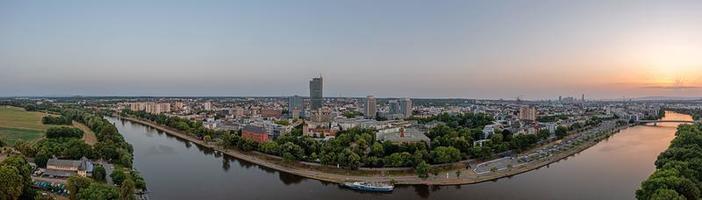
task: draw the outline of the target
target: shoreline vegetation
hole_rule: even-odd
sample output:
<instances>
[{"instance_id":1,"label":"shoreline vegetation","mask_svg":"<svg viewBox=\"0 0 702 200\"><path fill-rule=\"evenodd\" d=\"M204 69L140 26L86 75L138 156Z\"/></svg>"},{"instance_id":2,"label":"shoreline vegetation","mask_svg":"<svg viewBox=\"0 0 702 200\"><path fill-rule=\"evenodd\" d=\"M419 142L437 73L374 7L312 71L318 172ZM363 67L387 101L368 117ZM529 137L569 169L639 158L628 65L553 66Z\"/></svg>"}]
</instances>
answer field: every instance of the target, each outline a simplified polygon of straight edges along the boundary
<instances>
[{"instance_id":1,"label":"shoreline vegetation","mask_svg":"<svg viewBox=\"0 0 702 200\"><path fill-rule=\"evenodd\" d=\"M505 170L498 171L484 175L478 174L466 166L472 160L465 160L458 162L437 165L433 165L433 175L426 178L420 178L414 172L414 168L359 168L354 170L338 168L315 163L292 161L287 161L283 158L255 151L243 151L231 148L224 148L220 145L210 142L206 142L188 133L152 122L131 117L114 115L114 117L153 128L172 136L187 140L201 146L216 150L238 159L279 171L317 180L335 183L341 183L351 181L382 182L387 182L399 185L458 185L471 184L495 180L516 175L540 168L567 158L589 148L621 130L636 125L632 124L619 126L568 150L554 154L548 158L533 161Z\"/></svg>"},{"instance_id":2,"label":"shoreline vegetation","mask_svg":"<svg viewBox=\"0 0 702 200\"><path fill-rule=\"evenodd\" d=\"M679 200L690 199L702 199L702 124L698 123L689 125L679 125L677 129L676 136L671 142L669 147L664 152L660 153L655 163L656 169L646 180L642 182L640 187L636 192L636 199L643 199Z\"/></svg>"},{"instance_id":3,"label":"shoreline vegetation","mask_svg":"<svg viewBox=\"0 0 702 200\"><path fill-rule=\"evenodd\" d=\"M92 177L72 176L62 181L49 177L52 181L66 182L65 186L69 193L69 199L134 199L139 192L146 190L146 182L132 166L133 160L133 147L125 141L122 135L118 133L116 127L105 119L101 111L77 106L65 105L54 105L46 104L36 105L21 101L0 102L4 106L10 106L30 112L42 112L45 117L36 119L37 123L48 124L52 126L47 129L43 137L33 144L25 142L14 145L14 149L22 154L15 156L25 160L33 161L39 167L46 167L48 159L53 158L76 160L82 158L86 158L96 161L95 172ZM114 164L115 168L110 174L105 172L104 163ZM40 194L33 189L23 189L23 195L27 195ZM36 177L30 177L28 173L26 178L31 180L36 178L42 182L48 178ZM31 185L33 181L26 181L20 184L13 185Z\"/></svg>"}]
</instances>

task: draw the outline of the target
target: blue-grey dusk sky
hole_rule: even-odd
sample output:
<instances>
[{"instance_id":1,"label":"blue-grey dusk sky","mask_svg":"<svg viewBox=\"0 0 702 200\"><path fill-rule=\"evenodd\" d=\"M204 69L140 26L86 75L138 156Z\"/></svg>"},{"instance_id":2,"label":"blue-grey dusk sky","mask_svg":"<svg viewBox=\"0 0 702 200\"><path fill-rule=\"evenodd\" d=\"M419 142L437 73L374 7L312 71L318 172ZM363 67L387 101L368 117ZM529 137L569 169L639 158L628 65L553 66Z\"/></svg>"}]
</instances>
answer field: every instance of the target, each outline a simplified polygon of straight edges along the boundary
<instances>
[{"instance_id":1,"label":"blue-grey dusk sky","mask_svg":"<svg viewBox=\"0 0 702 200\"><path fill-rule=\"evenodd\" d=\"M368 0L228 1L64 1L0 0L0 96L50 95L267 96L308 95L308 79L321 74L325 77L325 96L435 97L514 98L540 99L584 94L593 98L609 98L662 95L671 96L702 96L702 20L702 1L524 1L520 0L452 1Z\"/></svg>"}]
</instances>

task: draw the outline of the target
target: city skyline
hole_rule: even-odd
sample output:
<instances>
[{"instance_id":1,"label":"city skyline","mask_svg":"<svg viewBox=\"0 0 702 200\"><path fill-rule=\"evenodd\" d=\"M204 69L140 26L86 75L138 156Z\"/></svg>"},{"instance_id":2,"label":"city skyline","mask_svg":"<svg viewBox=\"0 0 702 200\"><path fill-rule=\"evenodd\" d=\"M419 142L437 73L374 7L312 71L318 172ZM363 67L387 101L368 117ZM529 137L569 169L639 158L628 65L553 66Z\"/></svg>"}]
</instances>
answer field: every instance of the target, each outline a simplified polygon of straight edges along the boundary
<instances>
[{"instance_id":1,"label":"city skyline","mask_svg":"<svg viewBox=\"0 0 702 200\"><path fill-rule=\"evenodd\" d=\"M385 2L356 1L350 2L205 2L195 3L158 1L148 2L71 2L4 1L0 3L0 77L0 96L73 96L285 96L308 94L307 80L320 74L325 78L325 97L352 96L500 99L551 99L584 94L590 99L615 99L653 96L702 97L702 40L696 36L702 34L702 3L694 1L655 2L645 1L610 2L606 1L532 3L515 1L450 1L434 4L419 1Z\"/></svg>"}]
</instances>

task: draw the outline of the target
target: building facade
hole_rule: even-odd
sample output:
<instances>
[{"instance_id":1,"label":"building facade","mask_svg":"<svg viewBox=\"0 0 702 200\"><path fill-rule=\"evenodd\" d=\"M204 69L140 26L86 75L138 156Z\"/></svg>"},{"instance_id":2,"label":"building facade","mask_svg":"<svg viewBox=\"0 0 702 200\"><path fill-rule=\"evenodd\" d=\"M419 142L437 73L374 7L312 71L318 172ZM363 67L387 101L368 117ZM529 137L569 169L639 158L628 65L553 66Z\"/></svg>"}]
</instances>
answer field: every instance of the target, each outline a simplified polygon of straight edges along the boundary
<instances>
[{"instance_id":1,"label":"building facade","mask_svg":"<svg viewBox=\"0 0 702 200\"><path fill-rule=\"evenodd\" d=\"M304 106L302 97L298 96L299 95L295 95L288 98L288 109L290 116L290 118L296 119L301 117L304 110Z\"/></svg>"},{"instance_id":2,"label":"building facade","mask_svg":"<svg viewBox=\"0 0 702 200\"><path fill-rule=\"evenodd\" d=\"M316 110L322 108L323 104L323 79L321 76L317 78L313 78L309 83L310 93L310 107L312 110Z\"/></svg>"},{"instance_id":3,"label":"building facade","mask_svg":"<svg viewBox=\"0 0 702 200\"><path fill-rule=\"evenodd\" d=\"M367 96L364 106L364 114L366 117L367 118L375 118L377 114L377 105L376 100L374 96Z\"/></svg>"},{"instance_id":4,"label":"building facade","mask_svg":"<svg viewBox=\"0 0 702 200\"><path fill-rule=\"evenodd\" d=\"M519 118L520 120L531 121L536 121L536 108L528 106L524 106L526 107L521 107L519 111Z\"/></svg>"},{"instance_id":5,"label":"building facade","mask_svg":"<svg viewBox=\"0 0 702 200\"><path fill-rule=\"evenodd\" d=\"M401 114L404 115L405 118L413 116L412 115L412 102L410 98L404 98L399 101L399 113L397 114Z\"/></svg>"},{"instance_id":6,"label":"building facade","mask_svg":"<svg viewBox=\"0 0 702 200\"><path fill-rule=\"evenodd\" d=\"M242 131L242 138L250 139L259 143L261 143L265 142L269 140L268 134L265 128L260 126L250 125L246 125Z\"/></svg>"}]
</instances>

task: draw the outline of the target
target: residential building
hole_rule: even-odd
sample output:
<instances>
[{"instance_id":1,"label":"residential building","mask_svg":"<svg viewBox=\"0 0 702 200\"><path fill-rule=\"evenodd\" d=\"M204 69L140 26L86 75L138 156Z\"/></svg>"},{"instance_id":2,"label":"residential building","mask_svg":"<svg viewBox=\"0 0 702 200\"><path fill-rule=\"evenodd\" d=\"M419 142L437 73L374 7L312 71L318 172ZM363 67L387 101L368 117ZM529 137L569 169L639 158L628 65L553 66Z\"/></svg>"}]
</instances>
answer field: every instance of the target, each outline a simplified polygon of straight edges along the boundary
<instances>
[{"instance_id":1,"label":"residential building","mask_svg":"<svg viewBox=\"0 0 702 200\"><path fill-rule=\"evenodd\" d=\"M261 117L268 118L274 118L278 119L281 118L282 114L282 110L273 108L263 108L265 109L261 109L260 112Z\"/></svg>"},{"instance_id":2,"label":"residential building","mask_svg":"<svg viewBox=\"0 0 702 200\"><path fill-rule=\"evenodd\" d=\"M536 121L536 108L528 106L523 106L525 107L520 107L519 114L519 118L520 120L531 121Z\"/></svg>"},{"instance_id":3,"label":"residential building","mask_svg":"<svg viewBox=\"0 0 702 200\"><path fill-rule=\"evenodd\" d=\"M185 105L184 104L184 103L180 101L176 101L178 102L175 102L173 106L173 110L179 111L183 109Z\"/></svg>"},{"instance_id":4,"label":"residential building","mask_svg":"<svg viewBox=\"0 0 702 200\"><path fill-rule=\"evenodd\" d=\"M405 115L403 116L406 118L411 117L412 115L412 102L410 98L404 98L399 101L399 114Z\"/></svg>"},{"instance_id":5,"label":"residential building","mask_svg":"<svg viewBox=\"0 0 702 200\"><path fill-rule=\"evenodd\" d=\"M374 96L367 96L364 106L364 115L368 118L375 118L377 114L377 105L376 100Z\"/></svg>"},{"instance_id":6,"label":"residential building","mask_svg":"<svg viewBox=\"0 0 702 200\"><path fill-rule=\"evenodd\" d=\"M204 110L208 111L213 110L213 107L211 102L207 101L206 103L205 101L202 105L203 109Z\"/></svg>"},{"instance_id":7,"label":"residential building","mask_svg":"<svg viewBox=\"0 0 702 200\"><path fill-rule=\"evenodd\" d=\"M253 125L246 125L242 131L242 138L250 139L259 143L261 143L265 142L269 140L268 133L264 127Z\"/></svg>"}]
</instances>

